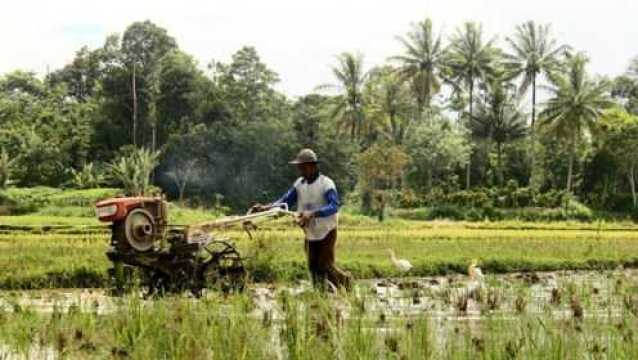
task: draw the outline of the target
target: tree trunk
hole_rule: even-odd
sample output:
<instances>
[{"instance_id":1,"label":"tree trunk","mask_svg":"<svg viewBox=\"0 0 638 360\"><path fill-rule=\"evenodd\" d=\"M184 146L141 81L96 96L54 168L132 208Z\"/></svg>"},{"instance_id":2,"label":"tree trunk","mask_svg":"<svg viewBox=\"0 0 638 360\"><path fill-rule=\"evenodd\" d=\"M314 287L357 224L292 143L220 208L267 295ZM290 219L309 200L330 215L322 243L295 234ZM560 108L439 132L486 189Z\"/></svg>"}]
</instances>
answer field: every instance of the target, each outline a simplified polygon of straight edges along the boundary
<instances>
[{"instance_id":1,"label":"tree trunk","mask_svg":"<svg viewBox=\"0 0 638 360\"><path fill-rule=\"evenodd\" d=\"M133 145L137 148L137 141L136 137L137 129L138 105L136 89L136 66L133 62L132 81L132 89L133 111L133 126L132 135Z\"/></svg>"},{"instance_id":2,"label":"tree trunk","mask_svg":"<svg viewBox=\"0 0 638 360\"><path fill-rule=\"evenodd\" d=\"M534 75L532 81L532 117L530 129L530 148L531 146L530 153L530 185L533 177L535 173L535 168L536 164L535 163L536 157L535 155L536 151L535 126L535 115L536 93L536 75Z\"/></svg>"},{"instance_id":3,"label":"tree trunk","mask_svg":"<svg viewBox=\"0 0 638 360\"><path fill-rule=\"evenodd\" d=\"M151 144L151 149L152 153L155 153L157 144L157 124L156 107L154 97L153 95L153 98L149 99L150 102L149 107L149 116L151 124L152 135Z\"/></svg>"},{"instance_id":4,"label":"tree trunk","mask_svg":"<svg viewBox=\"0 0 638 360\"><path fill-rule=\"evenodd\" d=\"M635 187L634 166L632 163L628 176L629 181L632 194L633 206L635 209L638 205L638 201Z\"/></svg>"},{"instance_id":5,"label":"tree trunk","mask_svg":"<svg viewBox=\"0 0 638 360\"><path fill-rule=\"evenodd\" d=\"M384 221L385 207L386 206L385 201L385 194L382 194L381 197L378 212L377 216L379 222L383 222Z\"/></svg>"},{"instance_id":6,"label":"tree trunk","mask_svg":"<svg viewBox=\"0 0 638 360\"><path fill-rule=\"evenodd\" d=\"M183 200L187 181L185 179L179 187L179 200L180 204L183 204Z\"/></svg>"},{"instance_id":7,"label":"tree trunk","mask_svg":"<svg viewBox=\"0 0 638 360\"><path fill-rule=\"evenodd\" d=\"M473 80L473 76L470 82L469 93L470 97L469 110L469 117L467 126L469 131L470 141L470 147L472 142L472 136L470 128L470 123L473 117L473 89L474 85ZM470 150L470 154L466 166L466 190L470 190L471 178L471 157L472 153Z\"/></svg>"},{"instance_id":8,"label":"tree trunk","mask_svg":"<svg viewBox=\"0 0 638 360\"><path fill-rule=\"evenodd\" d=\"M568 171L567 182L566 191L571 194L572 185L573 167L575 148L575 141L572 135L572 138L570 146L569 156Z\"/></svg>"},{"instance_id":9,"label":"tree trunk","mask_svg":"<svg viewBox=\"0 0 638 360\"><path fill-rule=\"evenodd\" d=\"M499 142L497 142L497 166L498 168L497 179L499 186L503 187L503 179L502 158L502 144Z\"/></svg>"},{"instance_id":10,"label":"tree trunk","mask_svg":"<svg viewBox=\"0 0 638 360\"><path fill-rule=\"evenodd\" d=\"M535 125L535 118L536 114L535 110L536 98L536 75L534 75L532 81L532 119L531 123L532 131L532 133Z\"/></svg>"}]
</instances>

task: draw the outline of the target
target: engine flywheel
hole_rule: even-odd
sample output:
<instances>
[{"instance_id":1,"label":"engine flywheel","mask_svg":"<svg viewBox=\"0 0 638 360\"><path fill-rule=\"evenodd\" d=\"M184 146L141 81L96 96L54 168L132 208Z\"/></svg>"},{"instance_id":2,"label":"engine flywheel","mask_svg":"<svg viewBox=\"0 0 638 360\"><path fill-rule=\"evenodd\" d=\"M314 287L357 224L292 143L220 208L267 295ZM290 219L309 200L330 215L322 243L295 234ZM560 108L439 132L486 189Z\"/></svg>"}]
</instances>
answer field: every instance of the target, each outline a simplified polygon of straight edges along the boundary
<instances>
[{"instance_id":1,"label":"engine flywheel","mask_svg":"<svg viewBox=\"0 0 638 360\"><path fill-rule=\"evenodd\" d=\"M156 225L151 214L143 209L139 208L131 211L127 216L125 222L125 227L126 239L132 248L141 252L150 250L155 243Z\"/></svg>"}]
</instances>

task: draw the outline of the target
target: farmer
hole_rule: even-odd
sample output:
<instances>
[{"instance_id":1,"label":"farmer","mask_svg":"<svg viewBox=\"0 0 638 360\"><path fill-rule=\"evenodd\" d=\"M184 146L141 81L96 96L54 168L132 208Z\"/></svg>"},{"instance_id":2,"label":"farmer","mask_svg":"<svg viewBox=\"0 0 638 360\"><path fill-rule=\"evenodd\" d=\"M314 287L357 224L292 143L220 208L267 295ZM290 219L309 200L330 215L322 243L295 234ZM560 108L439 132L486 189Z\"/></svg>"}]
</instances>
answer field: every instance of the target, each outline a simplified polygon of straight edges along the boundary
<instances>
[{"instance_id":1,"label":"farmer","mask_svg":"<svg viewBox=\"0 0 638 360\"><path fill-rule=\"evenodd\" d=\"M301 177L296 180L291 188L279 199L270 205L264 206L259 204L254 206L255 210L260 211L272 206L285 203L290 207L296 204L299 215L298 223L303 229L305 233L305 250L307 254L309 269L311 273L313 283L316 287L323 288L325 278L337 287L343 287L348 291L351 287L351 280L350 275L335 266L335 245L337 237L338 213L340 205L338 193L334 182L329 178L318 171L318 157L312 149L302 149L290 163L296 166Z\"/></svg>"}]
</instances>

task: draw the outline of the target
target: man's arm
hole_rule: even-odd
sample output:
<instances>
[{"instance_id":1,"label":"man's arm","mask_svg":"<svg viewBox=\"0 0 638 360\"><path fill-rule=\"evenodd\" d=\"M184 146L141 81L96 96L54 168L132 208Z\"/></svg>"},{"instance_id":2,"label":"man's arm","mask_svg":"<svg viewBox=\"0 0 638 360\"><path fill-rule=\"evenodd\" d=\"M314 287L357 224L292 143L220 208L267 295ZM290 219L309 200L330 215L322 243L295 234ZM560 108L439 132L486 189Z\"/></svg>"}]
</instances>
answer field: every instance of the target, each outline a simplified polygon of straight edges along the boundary
<instances>
[{"instance_id":1,"label":"man's arm","mask_svg":"<svg viewBox=\"0 0 638 360\"><path fill-rule=\"evenodd\" d=\"M332 188L324 193L324 197L327 203L327 204L320 208L314 212L314 216L319 217L325 217L330 216L338 212L340 205L339 196L335 188Z\"/></svg>"},{"instance_id":2,"label":"man's arm","mask_svg":"<svg viewBox=\"0 0 638 360\"><path fill-rule=\"evenodd\" d=\"M281 197L270 205L274 205L283 204L283 203L287 204L288 208L292 208L297 202L297 192L295 187L293 186Z\"/></svg>"}]
</instances>

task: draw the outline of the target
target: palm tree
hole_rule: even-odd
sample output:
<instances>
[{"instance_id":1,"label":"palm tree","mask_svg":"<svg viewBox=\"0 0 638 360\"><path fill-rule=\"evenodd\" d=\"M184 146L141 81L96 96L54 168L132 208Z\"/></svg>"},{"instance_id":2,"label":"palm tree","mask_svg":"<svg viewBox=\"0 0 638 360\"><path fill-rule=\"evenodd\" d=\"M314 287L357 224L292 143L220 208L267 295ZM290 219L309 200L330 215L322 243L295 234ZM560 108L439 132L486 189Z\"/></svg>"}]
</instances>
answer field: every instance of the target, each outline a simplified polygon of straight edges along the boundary
<instances>
[{"instance_id":1,"label":"palm tree","mask_svg":"<svg viewBox=\"0 0 638 360\"><path fill-rule=\"evenodd\" d=\"M499 185L503 185L502 153L504 144L523 138L527 132L527 127L525 119L526 114L521 110L516 97L512 93L508 87L508 84L504 84L501 79L496 79L490 83L485 101L478 102L476 114L471 120L471 132L477 137L496 144L497 156L497 180Z\"/></svg>"},{"instance_id":2,"label":"palm tree","mask_svg":"<svg viewBox=\"0 0 638 360\"><path fill-rule=\"evenodd\" d=\"M558 45L555 39L550 38L550 25L536 25L533 20L517 26L513 38L507 37L506 40L513 52L504 55L505 59L504 65L510 78L521 78L519 90L521 94L527 92L531 85L532 93L532 113L531 126L533 130L535 122L536 90L536 83L538 75L543 73L549 78L562 67L559 59L559 55L568 51L569 47L566 45Z\"/></svg>"},{"instance_id":3,"label":"palm tree","mask_svg":"<svg viewBox=\"0 0 638 360\"><path fill-rule=\"evenodd\" d=\"M341 127L349 128L352 140L360 135L363 124L363 87L368 75L363 69L363 59L362 55L345 52L337 56L338 64L332 68L333 73L339 83L335 85L325 85L321 87L337 88L341 93L334 98L335 104L331 112L330 117L338 121Z\"/></svg>"},{"instance_id":4,"label":"palm tree","mask_svg":"<svg viewBox=\"0 0 638 360\"><path fill-rule=\"evenodd\" d=\"M401 64L398 71L402 80L410 81L414 92L417 103L417 119L421 119L424 108L429 110L432 97L440 91L442 72L445 65L445 50L442 44L440 35L435 37L432 28L432 22L429 18L412 26L413 30L407 34L407 38L399 37L397 38L402 44L404 48L404 54L390 58Z\"/></svg>"},{"instance_id":5,"label":"palm tree","mask_svg":"<svg viewBox=\"0 0 638 360\"><path fill-rule=\"evenodd\" d=\"M557 138L567 140L569 148L569 157L566 190L570 193L572 188L573 166L576 146L586 129L592 131L597 121L605 109L611 107L613 103L608 93L610 86L606 81L594 81L587 76L585 66L588 60L582 53L574 56L568 56L568 72L563 75L554 75L551 79L553 86L547 88L552 96L545 104L544 108L540 115L540 125Z\"/></svg>"},{"instance_id":6,"label":"palm tree","mask_svg":"<svg viewBox=\"0 0 638 360\"><path fill-rule=\"evenodd\" d=\"M532 178L535 173L535 136L534 127L536 119L536 88L538 75L543 74L548 78L561 68L560 54L569 51L568 45L557 45L556 40L550 37L550 25L537 25L532 20L516 27L514 36L505 38L512 52L505 55L504 65L510 79L520 78L519 94L525 94L531 86L532 91L531 144L530 157Z\"/></svg>"},{"instance_id":7,"label":"palm tree","mask_svg":"<svg viewBox=\"0 0 638 360\"><path fill-rule=\"evenodd\" d=\"M388 139L397 144L402 143L413 120L409 115L414 108L414 103L409 95L410 91L407 84L399 78L396 69L389 66L382 66L370 70L369 74L369 78L365 86L364 99L366 106L366 117L370 126L372 126Z\"/></svg>"},{"instance_id":8,"label":"palm tree","mask_svg":"<svg viewBox=\"0 0 638 360\"><path fill-rule=\"evenodd\" d=\"M460 29L458 29L456 34L452 39L447 60L456 91L465 87L469 94L469 119L473 119L474 89L478 82L484 82L494 77L496 73L496 61L499 55L499 51L493 46L494 38L484 43L482 29L481 25L472 22L468 22ZM469 189L470 185L470 173L471 165L469 160L466 166L466 188Z\"/></svg>"}]
</instances>

